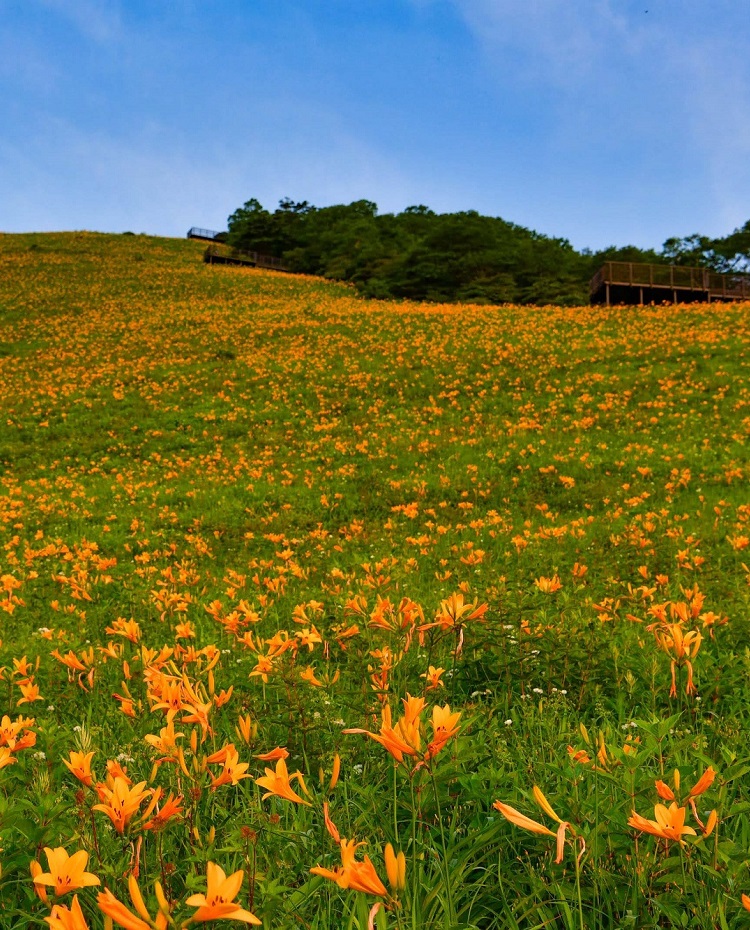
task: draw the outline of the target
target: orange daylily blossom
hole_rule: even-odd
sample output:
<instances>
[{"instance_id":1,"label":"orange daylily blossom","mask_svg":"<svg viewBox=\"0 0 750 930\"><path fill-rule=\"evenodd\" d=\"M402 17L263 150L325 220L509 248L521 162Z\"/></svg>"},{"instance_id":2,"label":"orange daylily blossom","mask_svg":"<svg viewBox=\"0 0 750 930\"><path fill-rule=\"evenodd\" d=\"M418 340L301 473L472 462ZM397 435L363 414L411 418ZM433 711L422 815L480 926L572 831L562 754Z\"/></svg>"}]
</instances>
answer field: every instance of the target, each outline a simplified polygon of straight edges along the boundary
<instances>
[{"instance_id":1,"label":"orange daylily blossom","mask_svg":"<svg viewBox=\"0 0 750 930\"><path fill-rule=\"evenodd\" d=\"M30 678L26 682L20 681L18 683L22 696L17 702L17 707L25 703L29 703L43 699L40 693L39 688Z\"/></svg>"},{"instance_id":2,"label":"orange daylily blossom","mask_svg":"<svg viewBox=\"0 0 750 930\"><path fill-rule=\"evenodd\" d=\"M269 767L265 768L265 776L254 779L257 785L269 789L262 797L263 801L271 795L278 796L292 802L310 806L309 802L300 797L291 787L291 780L297 778L300 784L304 785L301 773L297 772L289 776L284 758L278 758L275 771Z\"/></svg>"},{"instance_id":3,"label":"orange daylily blossom","mask_svg":"<svg viewBox=\"0 0 750 930\"><path fill-rule=\"evenodd\" d=\"M688 797L690 799L697 797L705 792L712 784L716 776L715 770L711 767L708 767L698 781L689 792Z\"/></svg>"},{"instance_id":4,"label":"orange daylily blossom","mask_svg":"<svg viewBox=\"0 0 750 930\"><path fill-rule=\"evenodd\" d=\"M420 641L422 643L426 631L436 627L444 631L448 630L466 622L476 620L481 622L488 609L489 604L478 605L476 601L468 603L465 602L463 593L456 592L441 602L435 616L434 622L419 625Z\"/></svg>"},{"instance_id":5,"label":"orange daylily blossom","mask_svg":"<svg viewBox=\"0 0 750 930\"><path fill-rule=\"evenodd\" d=\"M255 758L264 761L275 761L279 759L285 759L289 757L289 752L283 747L278 747L266 753L256 755Z\"/></svg>"},{"instance_id":6,"label":"orange daylily blossom","mask_svg":"<svg viewBox=\"0 0 750 930\"><path fill-rule=\"evenodd\" d=\"M196 723L200 725L202 729L202 740L213 733L212 729L209 724L208 715L213 706L213 700L209 700L205 702L197 701L190 704L184 703L180 709L191 712L181 718L181 723Z\"/></svg>"},{"instance_id":7,"label":"orange daylily blossom","mask_svg":"<svg viewBox=\"0 0 750 930\"><path fill-rule=\"evenodd\" d=\"M399 763L403 763L405 756L415 757L419 755L421 748L420 715L425 705L424 698L414 698L408 695L403 701L404 707L404 715L393 727L390 707L387 704L383 706L381 714L381 727L379 733L373 733L362 728L349 728L341 731L348 734L364 734L382 745L394 758Z\"/></svg>"},{"instance_id":8,"label":"orange daylily blossom","mask_svg":"<svg viewBox=\"0 0 750 930\"><path fill-rule=\"evenodd\" d=\"M211 790L213 791L221 785L226 784L238 785L239 780L250 777L247 771L249 763L239 763L239 755L232 745L227 751L223 760L223 769L219 776L215 777L211 774Z\"/></svg>"},{"instance_id":9,"label":"orange daylily blossom","mask_svg":"<svg viewBox=\"0 0 750 930\"><path fill-rule=\"evenodd\" d=\"M45 887L36 883L36 878L43 873L43 869L37 860L33 859L30 863L30 872L34 885L34 889L39 898L46 903L48 903L48 895Z\"/></svg>"},{"instance_id":10,"label":"orange daylily blossom","mask_svg":"<svg viewBox=\"0 0 750 930\"><path fill-rule=\"evenodd\" d=\"M157 759L155 764L159 765L166 762L177 762L177 739L185 736L183 732L175 733L174 723L173 719L168 722L167 726L161 729L158 736L152 734L148 734L143 738L147 743L155 748L159 752L163 754L161 758Z\"/></svg>"},{"instance_id":11,"label":"orange daylily blossom","mask_svg":"<svg viewBox=\"0 0 750 930\"><path fill-rule=\"evenodd\" d=\"M515 825L531 832L543 835L556 836L557 842L555 863L559 864L563 858L566 831L569 830L574 833L573 829L569 822L563 821L555 812L540 789L534 785L533 791L536 802L548 816L557 821L559 825L556 833L540 823L522 814L514 808L499 801L493 802L493 807L497 810L509 821Z\"/></svg>"},{"instance_id":12,"label":"orange daylily blossom","mask_svg":"<svg viewBox=\"0 0 750 930\"><path fill-rule=\"evenodd\" d=\"M190 922L203 922L221 919L239 920L252 925L261 925L262 921L250 912L240 907L234 900L242 884L244 872L240 869L227 878L222 868L213 862L207 862L207 894L194 894L187 899L187 905L199 908L191 917Z\"/></svg>"},{"instance_id":13,"label":"orange daylily blossom","mask_svg":"<svg viewBox=\"0 0 750 930\"><path fill-rule=\"evenodd\" d=\"M340 848L342 865L332 870L317 866L310 869L311 873L324 877L336 882L342 889L352 889L383 897L387 896L387 890L378 876L369 856L365 856L361 863L355 860L356 849L364 843L357 843L353 840L340 839Z\"/></svg>"},{"instance_id":14,"label":"orange daylily blossom","mask_svg":"<svg viewBox=\"0 0 750 930\"><path fill-rule=\"evenodd\" d=\"M391 710L387 704L383 706L381 713L381 726L379 734L360 728L343 729L343 733L361 733L368 736L383 745L399 764L404 762L404 756L421 757L416 768L424 765L432 758L438 754L448 741L458 733L458 722L461 712L451 712L449 705L443 707L433 706L431 723L433 734L432 740L422 752L421 717L426 701L422 698L415 698L407 694L403 700L404 710L403 717L393 726L391 722Z\"/></svg>"},{"instance_id":15,"label":"orange daylily blossom","mask_svg":"<svg viewBox=\"0 0 750 930\"><path fill-rule=\"evenodd\" d=\"M44 919L49 925L52 930L89 930L88 926L79 903L77 895L73 896L70 909L64 906L59 904L54 905L50 915Z\"/></svg>"},{"instance_id":16,"label":"orange daylily blossom","mask_svg":"<svg viewBox=\"0 0 750 930\"><path fill-rule=\"evenodd\" d=\"M128 776L126 768L117 760L107 760L106 764L107 774L110 778L123 778L129 786L133 784L132 779Z\"/></svg>"},{"instance_id":17,"label":"orange daylily blossom","mask_svg":"<svg viewBox=\"0 0 750 930\"><path fill-rule=\"evenodd\" d=\"M79 781L88 787L93 786L93 775L91 769L91 762L96 751L92 751L86 753L75 751L70 751L70 761L63 759L63 763Z\"/></svg>"},{"instance_id":18,"label":"orange daylily blossom","mask_svg":"<svg viewBox=\"0 0 750 930\"><path fill-rule=\"evenodd\" d=\"M12 764L17 761L16 757L12 755L11 750L6 746L2 746L0 749L0 769Z\"/></svg>"},{"instance_id":19,"label":"orange daylily blossom","mask_svg":"<svg viewBox=\"0 0 750 930\"><path fill-rule=\"evenodd\" d=\"M445 669L441 667L437 667L430 665L427 672L420 675L420 677L425 679L425 693L440 687L444 687L444 683L441 676L445 673Z\"/></svg>"},{"instance_id":20,"label":"orange daylily blossom","mask_svg":"<svg viewBox=\"0 0 750 930\"><path fill-rule=\"evenodd\" d=\"M669 801L675 801L676 799L674 792L663 780L657 780L655 783L655 787L658 795L662 800Z\"/></svg>"},{"instance_id":21,"label":"orange daylily blossom","mask_svg":"<svg viewBox=\"0 0 750 930\"><path fill-rule=\"evenodd\" d=\"M147 789L145 780L131 787L126 779L120 775L110 779L111 784L97 784L96 789L102 803L93 806L93 810L99 810L105 813L111 820L118 833L123 834L130 821L141 805L152 792L151 789Z\"/></svg>"},{"instance_id":22,"label":"orange daylily blossom","mask_svg":"<svg viewBox=\"0 0 750 930\"><path fill-rule=\"evenodd\" d=\"M148 911L134 875L131 873L128 878L128 888L133 905L139 916L134 914L112 894L110 890L106 889L98 895L97 902L100 910L118 925L126 930L165 930L169 922L166 909L158 911L156 918L152 919ZM164 899L160 884L156 881L157 891L157 898Z\"/></svg>"},{"instance_id":23,"label":"orange daylily blossom","mask_svg":"<svg viewBox=\"0 0 750 930\"><path fill-rule=\"evenodd\" d=\"M543 593L554 593L562 588L562 583L558 575L556 574L551 577L552 578L541 576L534 581L534 585Z\"/></svg>"},{"instance_id":24,"label":"orange daylily blossom","mask_svg":"<svg viewBox=\"0 0 750 930\"><path fill-rule=\"evenodd\" d=\"M181 803L183 799L182 795L176 797L171 792L162 805L156 808L163 795L162 788L155 788L152 798L141 819L143 831L153 830L157 832L163 828L169 820L182 815Z\"/></svg>"},{"instance_id":25,"label":"orange daylily blossom","mask_svg":"<svg viewBox=\"0 0 750 930\"><path fill-rule=\"evenodd\" d=\"M459 731L458 722L462 712L451 712L450 707L447 703L444 707L433 706L431 725L433 733L433 738L426 748L424 757L426 761L437 755L450 739L457 735Z\"/></svg>"},{"instance_id":26,"label":"orange daylily blossom","mask_svg":"<svg viewBox=\"0 0 750 930\"><path fill-rule=\"evenodd\" d=\"M692 828L684 825L687 808L681 807L674 801L668 808L661 804L656 804L654 810L656 820L649 820L633 811L628 821L628 825L636 829L667 840L683 843L682 834L696 835L696 831Z\"/></svg>"},{"instance_id":27,"label":"orange daylily blossom","mask_svg":"<svg viewBox=\"0 0 750 930\"><path fill-rule=\"evenodd\" d=\"M51 848L45 847L44 851L48 861L49 872L39 872L32 877L35 885L48 885L53 886L55 895L59 896L81 888L100 884L99 878L85 870L89 855L85 850L80 850L71 856L63 847Z\"/></svg>"},{"instance_id":28,"label":"orange daylily blossom","mask_svg":"<svg viewBox=\"0 0 750 930\"><path fill-rule=\"evenodd\" d=\"M741 897L741 901L744 908L748 911L750 911L750 897L743 893Z\"/></svg>"},{"instance_id":29,"label":"orange daylily blossom","mask_svg":"<svg viewBox=\"0 0 750 930\"><path fill-rule=\"evenodd\" d=\"M688 673L686 687L686 694L691 695L697 691L693 681L693 669L691 661L699 651L702 640L702 634L697 630L684 632L681 622L671 623L665 621L652 625L647 628L653 631L658 646L671 657L671 680L670 697L676 697L677 693L675 675L676 666L685 666Z\"/></svg>"},{"instance_id":30,"label":"orange daylily blossom","mask_svg":"<svg viewBox=\"0 0 750 930\"><path fill-rule=\"evenodd\" d=\"M35 718L25 718L21 716L17 717L13 722L8 715L3 715L0 725L0 746L7 746L12 752L21 749L34 745L36 737L32 730L27 729L35 724ZM26 730L23 736L19 737L21 730Z\"/></svg>"}]
</instances>

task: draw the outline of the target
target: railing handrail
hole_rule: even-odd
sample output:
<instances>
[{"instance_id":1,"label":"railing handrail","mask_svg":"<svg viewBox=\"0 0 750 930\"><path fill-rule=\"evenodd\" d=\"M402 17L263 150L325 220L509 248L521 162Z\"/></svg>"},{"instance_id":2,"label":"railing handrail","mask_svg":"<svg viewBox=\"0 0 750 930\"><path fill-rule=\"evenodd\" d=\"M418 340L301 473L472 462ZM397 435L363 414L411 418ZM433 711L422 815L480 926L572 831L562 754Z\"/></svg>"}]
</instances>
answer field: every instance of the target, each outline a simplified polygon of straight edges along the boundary
<instances>
[{"instance_id":1,"label":"railing handrail","mask_svg":"<svg viewBox=\"0 0 750 930\"><path fill-rule=\"evenodd\" d=\"M187 238L194 238L213 239L222 234L218 231L195 227L191 227L187 234Z\"/></svg>"},{"instance_id":2,"label":"railing handrail","mask_svg":"<svg viewBox=\"0 0 750 930\"><path fill-rule=\"evenodd\" d=\"M609 261L604 263L591 279L590 290L592 294L596 293L603 284L665 288L671 288L675 290L704 290L711 294L750 295L750 274L742 272L726 273L715 272L705 267L648 263Z\"/></svg>"}]
</instances>

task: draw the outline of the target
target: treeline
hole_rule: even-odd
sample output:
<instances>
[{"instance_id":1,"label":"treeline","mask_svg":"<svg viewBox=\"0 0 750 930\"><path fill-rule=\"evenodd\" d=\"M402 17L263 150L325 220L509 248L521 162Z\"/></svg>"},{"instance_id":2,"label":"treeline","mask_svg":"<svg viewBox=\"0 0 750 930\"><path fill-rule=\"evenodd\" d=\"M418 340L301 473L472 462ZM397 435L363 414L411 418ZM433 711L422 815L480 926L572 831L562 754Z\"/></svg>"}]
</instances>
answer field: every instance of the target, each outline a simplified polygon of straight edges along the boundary
<instances>
[{"instance_id":1,"label":"treeline","mask_svg":"<svg viewBox=\"0 0 750 930\"><path fill-rule=\"evenodd\" d=\"M589 280L604 261L612 260L705 266L723 272L750 269L750 222L721 240L698 235L668 239L660 252L630 246L578 252L566 239L549 237L504 220L470 211L439 214L424 206L412 206L397 214L379 214L375 203L365 200L322 208L285 198L272 213L253 198L229 216L227 242L237 249L256 251L279 257L290 270L353 282L368 297L454 302L579 305L589 302Z\"/></svg>"}]
</instances>

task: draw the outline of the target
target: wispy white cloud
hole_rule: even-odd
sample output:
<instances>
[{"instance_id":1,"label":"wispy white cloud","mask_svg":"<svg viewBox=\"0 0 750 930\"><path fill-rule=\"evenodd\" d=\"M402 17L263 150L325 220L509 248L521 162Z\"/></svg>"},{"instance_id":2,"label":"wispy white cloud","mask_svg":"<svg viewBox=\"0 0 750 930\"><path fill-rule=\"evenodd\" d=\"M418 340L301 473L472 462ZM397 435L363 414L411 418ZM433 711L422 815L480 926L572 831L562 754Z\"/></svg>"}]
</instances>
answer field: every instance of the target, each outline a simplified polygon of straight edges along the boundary
<instances>
[{"instance_id":1,"label":"wispy white cloud","mask_svg":"<svg viewBox=\"0 0 750 930\"><path fill-rule=\"evenodd\" d=\"M745 221L750 213L750 60L747 56L750 24L742 5L730 0L681 0L679 5L652 0L629 4L607 0L451 0L475 38L488 77L507 93L509 87L526 96L532 108L537 94L553 101L547 112L549 145L569 154L600 149L601 159L594 172L600 184L606 178L608 158L626 163L631 182L650 187L655 178L664 177L663 212L681 212L673 197L692 196L696 229L709 234L721 234ZM660 204L649 189L653 209L658 213ZM614 181L622 168L612 164L611 174ZM634 189L629 207L640 193ZM413 0L428 7L431 0ZM674 234L693 231L672 228Z\"/></svg>"},{"instance_id":2,"label":"wispy white cloud","mask_svg":"<svg viewBox=\"0 0 750 930\"><path fill-rule=\"evenodd\" d=\"M319 131L301 125L294 139L275 137L273 131L254 135L240 129L231 143L202 141L196 146L184 134L151 122L140 134L125 138L84 130L58 118L49 118L38 136L20 141L0 140L0 201L3 205L0 222L4 231L79 229L144 232L181 236L191 225L223 229L229 214L252 196L271 209L283 195L308 200L314 191L317 206L367 197L378 199L381 209L400 209L410 201L411 185L394 161L319 115Z\"/></svg>"}]
</instances>

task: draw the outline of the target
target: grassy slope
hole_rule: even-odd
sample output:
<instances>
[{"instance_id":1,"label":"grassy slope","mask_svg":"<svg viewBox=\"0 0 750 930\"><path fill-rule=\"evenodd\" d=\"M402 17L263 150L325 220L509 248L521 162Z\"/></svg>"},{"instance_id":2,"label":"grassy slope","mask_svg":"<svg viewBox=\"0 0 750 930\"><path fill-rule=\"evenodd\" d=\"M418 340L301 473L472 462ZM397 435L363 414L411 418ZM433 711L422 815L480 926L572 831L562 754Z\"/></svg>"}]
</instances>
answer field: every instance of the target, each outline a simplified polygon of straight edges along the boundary
<instances>
[{"instance_id":1,"label":"grassy slope","mask_svg":"<svg viewBox=\"0 0 750 930\"><path fill-rule=\"evenodd\" d=\"M720 631L722 649L708 640L695 667L710 714L691 716L705 760L739 737L733 718L745 708L736 691L748 638L745 538L747 530L748 306L570 310L407 305L363 301L345 287L308 278L202 265L200 243L144 237L72 233L0 236L0 572L22 582L12 593L24 601L4 616L2 663L25 653L44 657L39 677L45 694L64 687L37 629L65 631L65 649L105 640L105 628L117 616L137 618L154 648L184 615L166 611L152 592L161 586L192 597L188 612L202 646L220 636L204 605L244 597L263 608L263 634L291 628L293 608L315 599L325 606L317 624L328 638L346 621L345 604L354 596L416 599L430 618L442 599L462 587L468 597L488 602L490 623L464 651L444 694L475 720L461 780L470 821L514 771L524 787L545 773L553 788L569 776L555 764L581 721L617 729L637 717L680 709L667 698L669 663L626 615L647 621L653 603L684 600L683 590L698 584L707 609L732 622ZM320 755L349 746L329 720L299 737L299 717L247 677L253 659L236 676L240 705L258 717L260 748L286 742L314 772ZM312 693L309 710L360 726L366 719L359 694L368 659L366 651L337 654L330 668L345 672L331 708ZM408 655L393 672L392 694L415 693L429 661L453 663L445 642ZM110 694L118 677L95 699L98 725L137 754L141 731L121 731ZM58 709L54 747L72 749L68 734L87 702L73 691ZM564 587L556 594L540 593L533 579L559 574ZM166 573L182 569L182 583L168 587ZM523 700L539 688L539 714ZM586 576L573 577L575 563L587 565ZM683 748L674 758L688 766L690 753ZM372 633L366 647L384 646Z\"/></svg>"}]
</instances>

